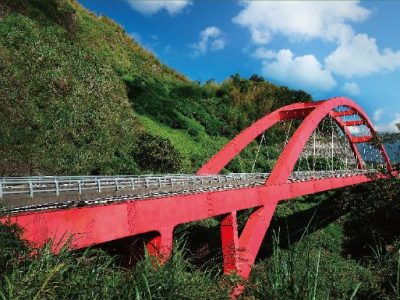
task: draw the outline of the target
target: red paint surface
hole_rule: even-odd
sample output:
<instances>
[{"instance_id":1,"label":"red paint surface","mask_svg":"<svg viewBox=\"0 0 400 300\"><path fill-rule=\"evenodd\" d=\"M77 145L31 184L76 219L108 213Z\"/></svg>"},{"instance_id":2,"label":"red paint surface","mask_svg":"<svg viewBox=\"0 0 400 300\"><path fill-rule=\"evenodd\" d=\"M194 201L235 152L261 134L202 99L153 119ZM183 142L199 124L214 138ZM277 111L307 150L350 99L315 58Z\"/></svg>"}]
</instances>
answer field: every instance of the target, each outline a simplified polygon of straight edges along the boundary
<instances>
[{"instance_id":1,"label":"red paint surface","mask_svg":"<svg viewBox=\"0 0 400 300\"><path fill-rule=\"evenodd\" d=\"M172 247L173 230L177 225L220 215L224 216L221 223L222 246L225 273L236 272L244 278L248 278L263 239L268 229L272 216L279 201L347 186L368 182L375 179L362 175L348 177L323 179L289 183L288 179L305 144L321 120L330 113L334 117L336 122L343 128L342 116L357 113L370 129L372 134L376 135L368 118L361 108L349 99L343 98L335 98L328 101L308 103L299 103L283 107L262 118L241 133L230 142L197 172L200 174L217 174L252 141L263 132L280 121L294 119L305 119L290 139L286 147L277 161L276 165L265 185L240 189L130 201L111 204L59 210L35 212L9 216L10 221L19 225L24 229L23 237L38 247L53 239L55 253L72 236L72 248L81 248L118 239L154 231L158 233L148 244L148 251L164 260L170 255ZM251 208L255 208L239 237L237 228L236 211ZM349 130L344 131L361 165L361 159ZM386 162L388 170L392 171L385 149L381 144L380 150ZM339 113L332 110L344 105L350 109ZM1 221L6 222L5 217Z\"/></svg>"}]
</instances>

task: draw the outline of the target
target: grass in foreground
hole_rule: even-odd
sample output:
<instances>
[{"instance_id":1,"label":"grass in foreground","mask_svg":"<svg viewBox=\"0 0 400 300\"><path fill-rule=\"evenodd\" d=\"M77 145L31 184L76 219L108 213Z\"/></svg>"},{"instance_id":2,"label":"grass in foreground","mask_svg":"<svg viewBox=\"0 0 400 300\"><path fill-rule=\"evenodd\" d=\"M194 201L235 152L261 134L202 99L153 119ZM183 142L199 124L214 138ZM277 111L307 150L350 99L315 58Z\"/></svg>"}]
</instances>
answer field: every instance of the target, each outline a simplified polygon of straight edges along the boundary
<instances>
[{"instance_id":1,"label":"grass in foreground","mask_svg":"<svg viewBox=\"0 0 400 300\"><path fill-rule=\"evenodd\" d=\"M268 246L262 249L262 255L255 266L241 299L400 299L400 272L399 229L390 227L399 211L398 202L399 191L398 179L357 187L333 194L325 194L298 200L299 204L283 203L277 211L274 237ZM179 238L170 260L163 266L157 265L147 254L133 269L123 268L117 263L119 258L97 249L89 249L83 252L69 252L63 249L59 255L51 254L49 245L39 250L35 256L30 256L29 246L19 239L20 230L14 226L0 225L0 299L7 299L155 299L228 299L230 292L237 282L237 278L222 276L220 266L220 257L196 257L196 246L211 249L218 248L218 224L213 218L184 228L187 235ZM292 236L293 225L301 226L300 220L309 215L315 218L322 215L324 205L332 204L331 196L336 197L336 204L344 207L346 213L322 226L313 219L308 219L299 237L296 231ZM373 219L368 226L364 226L358 235L349 230ZM284 234L279 230L284 224L285 217L288 225ZM314 208L318 213L311 213Z\"/></svg>"}]
</instances>

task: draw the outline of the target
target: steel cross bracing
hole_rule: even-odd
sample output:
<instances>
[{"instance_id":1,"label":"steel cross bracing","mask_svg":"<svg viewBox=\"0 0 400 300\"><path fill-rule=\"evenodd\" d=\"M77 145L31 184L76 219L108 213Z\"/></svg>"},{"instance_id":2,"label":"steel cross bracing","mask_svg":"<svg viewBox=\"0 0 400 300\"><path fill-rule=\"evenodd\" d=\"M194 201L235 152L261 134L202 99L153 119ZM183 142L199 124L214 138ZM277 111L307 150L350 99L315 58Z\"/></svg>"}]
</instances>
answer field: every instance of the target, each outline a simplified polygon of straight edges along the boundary
<instances>
[{"instance_id":1,"label":"steel cross bracing","mask_svg":"<svg viewBox=\"0 0 400 300\"><path fill-rule=\"evenodd\" d=\"M38 247L51 239L55 253L68 241L71 248L81 248L144 233L153 233L147 244L149 252L163 261L169 257L173 244L173 230L177 225L221 215L221 239L225 274L235 272L243 278L248 277L278 202L301 196L372 181L395 175L386 152L365 112L354 101L340 97L324 101L292 104L281 108L265 116L240 133L204 165L195 175L133 176L109 177L105 176L87 177L68 177L2 178L0 186L0 194L6 206L2 222L16 223L24 229L23 237ZM271 173L250 173L219 175L222 169L250 143L277 123L299 119L301 123L287 139ZM296 164L303 155L314 155L317 151L328 154L330 148L318 143L314 133L327 116L340 131L355 159L354 170L333 170L333 153L342 153L334 144L335 137L332 130L331 139L332 170L327 171L297 171ZM384 165L384 170L367 169L359 145L372 142ZM238 232L236 216L237 211L251 208L252 212L242 231ZM366 128L366 131L352 130L353 126ZM314 146L311 152L306 149ZM364 132L357 135L353 132Z\"/></svg>"}]
</instances>

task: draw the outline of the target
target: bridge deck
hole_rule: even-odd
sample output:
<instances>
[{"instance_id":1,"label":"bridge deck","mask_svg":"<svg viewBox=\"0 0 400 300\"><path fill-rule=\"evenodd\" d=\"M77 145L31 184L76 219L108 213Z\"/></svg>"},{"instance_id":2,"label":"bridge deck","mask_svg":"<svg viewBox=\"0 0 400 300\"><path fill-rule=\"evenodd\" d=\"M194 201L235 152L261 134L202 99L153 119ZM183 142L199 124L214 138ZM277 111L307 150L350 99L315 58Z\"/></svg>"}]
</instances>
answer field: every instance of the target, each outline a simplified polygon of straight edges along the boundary
<instances>
[{"instance_id":1,"label":"bridge deck","mask_svg":"<svg viewBox=\"0 0 400 300\"><path fill-rule=\"evenodd\" d=\"M2 193L0 202L4 207L0 212L13 214L22 212L52 209L60 209L92 205L107 204L129 200L141 200L179 195L183 195L215 191L221 191L263 185L271 173L231 173L233 174L210 176L198 176L179 174L175 175L145 176L87 176L65 177L37 177L15 178L3 178L0 183ZM315 179L348 177L352 176L375 173L377 170L344 170L340 171L322 171L294 172L287 182L305 181Z\"/></svg>"},{"instance_id":2,"label":"bridge deck","mask_svg":"<svg viewBox=\"0 0 400 300\"><path fill-rule=\"evenodd\" d=\"M221 216L221 241L225 274L235 272L244 279L248 277L279 201L363 183L394 175L387 153L376 134L372 125L362 108L347 98L338 97L326 101L291 104L274 111L255 122L228 143L196 173L202 176L177 175L134 177L80 177L8 178L0 179L0 205L5 206L0 222L10 222L23 228L23 238L40 247L51 239L53 251L57 252L65 243L72 248L80 248L149 232L153 237L147 243L148 250L162 259L169 258L173 245L173 231L177 225L217 216ZM375 143L386 169L385 174L372 170L356 170L309 172L294 172L307 143L318 129L323 132L324 120L328 120L342 132L355 158L354 168L363 169L368 165L358 149L358 143L368 142L375 147ZM217 174L256 138L281 121L301 120L300 124L287 141L270 174L236 174L203 176L209 174ZM355 116L370 134L361 136L353 135L347 126L357 125L342 116ZM243 229L238 231L237 212L246 209L253 209ZM331 145L329 158L333 169L334 153L341 151L334 147L334 131L331 125ZM318 148L314 137L312 156Z\"/></svg>"},{"instance_id":3,"label":"bridge deck","mask_svg":"<svg viewBox=\"0 0 400 300\"><path fill-rule=\"evenodd\" d=\"M146 201L136 201L128 196L111 203L107 203L99 201L87 206L64 209L57 207L49 207L36 211L21 211L10 214L10 222L19 224L24 229L23 238L34 242L36 246L43 245L50 238L54 240L53 248L55 252L73 236L71 247L76 249L113 240L148 232L169 232L170 236L176 225L200 220L249 208L265 207L273 211L277 201L285 200L306 195L371 181L372 177L362 174L337 178L333 177L294 182L271 186L262 184L228 188L224 190L205 190L201 192L185 192L175 195L166 195L162 197L140 198ZM4 223L8 218L3 218Z\"/></svg>"}]
</instances>

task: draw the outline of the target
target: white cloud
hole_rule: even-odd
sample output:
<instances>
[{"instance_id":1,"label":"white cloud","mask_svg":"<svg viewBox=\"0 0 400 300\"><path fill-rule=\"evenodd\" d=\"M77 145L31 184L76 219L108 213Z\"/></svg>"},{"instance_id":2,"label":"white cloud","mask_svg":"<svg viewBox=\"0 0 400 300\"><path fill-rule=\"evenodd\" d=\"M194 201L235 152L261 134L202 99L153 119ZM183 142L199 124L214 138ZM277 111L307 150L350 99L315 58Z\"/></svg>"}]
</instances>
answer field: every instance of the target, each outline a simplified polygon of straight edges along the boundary
<instances>
[{"instance_id":1,"label":"white cloud","mask_svg":"<svg viewBox=\"0 0 400 300\"><path fill-rule=\"evenodd\" d=\"M369 135L365 133L365 129L360 126L347 126L348 131L352 134L350 135L357 136L362 136Z\"/></svg>"},{"instance_id":2,"label":"white cloud","mask_svg":"<svg viewBox=\"0 0 400 300\"><path fill-rule=\"evenodd\" d=\"M252 42L259 46L252 55L263 62L265 74L277 78L286 84L294 83L306 86L311 82L315 82L318 86L310 86L310 88L326 90L336 85L333 75L342 76L346 78L360 77L383 72L390 72L400 69L400 52L387 48L382 50L378 48L375 38L371 38L366 34L355 33L351 23L365 21L372 12L366 8L361 6L361 1L282 1L241 1L243 8L232 21L250 31ZM322 66L313 55L308 55L292 58L281 71L274 67L284 63L282 55L278 59L278 53L272 49L268 49L262 46L271 42L275 35L282 35L288 37L290 41L305 41L316 39L333 43L337 45L335 50L326 57ZM361 93L357 84L353 82L347 82L340 89L350 95L357 95ZM312 70L311 74L307 75L305 71L292 69L292 74L287 71L292 65L302 65L307 70ZM310 65L306 67L304 61L308 61ZM322 78L318 78L315 74L321 74ZM270 62L273 58L276 62ZM265 71L268 66L269 72Z\"/></svg>"},{"instance_id":3,"label":"white cloud","mask_svg":"<svg viewBox=\"0 0 400 300\"><path fill-rule=\"evenodd\" d=\"M208 52L208 50L214 51L223 50L226 44L226 39L225 35L219 28L214 26L210 26L200 32L200 38L198 42L190 45L190 47L194 49L193 56L197 56L202 55Z\"/></svg>"},{"instance_id":4,"label":"white cloud","mask_svg":"<svg viewBox=\"0 0 400 300\"><path fill-rule=\"evenodd\" d=\"M276 58L277 54L277 52L272 50L267 49L264 47L258 47L253 55L255 58L264 60L265 59L271 59Z\"/></svg>"},{"instance_id":5,"label":"white cloud","mask_svg":"<svg viewBox=\"0 0 400 300\"><path fill-rule=\"evenodd\" d=\"M145 15L152 15L157 13L163 10L165 10L172 16L176 15L182 12L184 9L192 4L192 1L186 0L127 0L131 7L136 10Z\"/></svg>"},{"instance_id":6,"label":"white cloud","mask_svg":"<svg viewBox=\"0 0 400 300\"><path fill-rule=\"evenodd\" d=\"M390 49L385 49L381 52L376 44L376 40L367 36L366 34L357 34L349 40L344 42L332 53L324 60L328 69L337 74L348 78L356 76L364 76L383 71L393 71L400 68L400 51L395 52Z\"/></svg>"},{"instance_id":7,"label":"white cloud","mask_svg":"<svg viewBox=\"0 0 400 300\"><path fill-rule=\"evenodd\" d=\"M324 69L317 59L313 55L295 56L290 49L281 49L276 55L276 59L271 61L267 60L263 60L263 75L270 77L283 83L295 88L315 90L329 90L335 86L336 86L336 82L329 71Z\"/></svg>"},{"instance_id":8,"label":"white cloud","mask_svg":"<svg viewBox=\"0 0 400 300\"><path fill-rule=\"evenodd\" d=\"M381 108L377 109L373 112L372 118L374 122L379 122L382 116L383 116L384 110Z\"/></svg>"},{"instance_id":9,"label":"white cloud","mask_svg":"<svg viewBox=\"0 0 400 300\"><path fill-rule=\"evenodd\" d=\"M392 117L392 120L388 123L383 123L376 125L378 132L399 132L399 130L397 126L397 124L400 124L400 113L394 113Z\"/></svg>"},{"instance_id":10,"label":"white cloud","mask_svg":"<svg viewBox=\"0 0 400 300\"><path fill-rule=\"evenodd\" d=\"M170 54L172 51L172 46L169 44L165 46L163 50L164 54Z\"/></svg>"},{"instance_id":11,"label":"white cloud","mask_svg":"<svg viewBox=\"0 0 400 300\"><path fill-rule=\"evenodd\" d=\"M342 86L341 90L345 93L349 95L354 96L360 95L361 92L359 87L357 83L353 82L347 82Z\"/></svg>"},{"instance_id":12,"label":"white cloud","mask_svg":"<svg viewBox=\"0 0 400 300\"><path fill-rule=\"evenodd\" d=\"M266 44L271 41L274 34L283 34L293 39L309 39L318 38L330 41L342 41L348 39L354 34L352 28L347 22L359 22L364 20L369 16L370 12L365 8L360 6L358 1L241 1L244 8L232 21L250 30L252 41L257 44Z\"/></svg>"}]
</instances>

